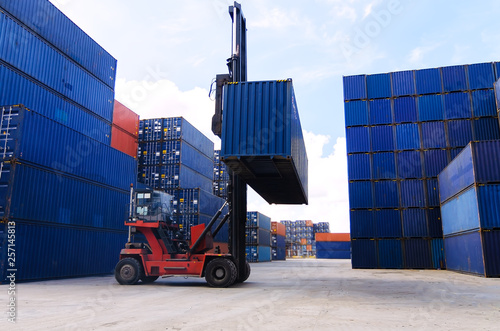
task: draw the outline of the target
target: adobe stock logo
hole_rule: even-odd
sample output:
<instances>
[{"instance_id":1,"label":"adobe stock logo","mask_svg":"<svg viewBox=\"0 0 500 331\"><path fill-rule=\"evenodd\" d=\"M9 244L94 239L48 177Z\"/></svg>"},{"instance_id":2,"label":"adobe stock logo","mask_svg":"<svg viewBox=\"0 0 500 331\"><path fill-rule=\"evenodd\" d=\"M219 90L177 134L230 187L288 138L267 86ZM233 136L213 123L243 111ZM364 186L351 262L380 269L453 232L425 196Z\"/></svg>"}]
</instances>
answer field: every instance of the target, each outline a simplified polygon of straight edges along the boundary
<instances>
[{"instance_id":1,"label":"adobe stock logo","mask_svg":"<svg viewBox=\"0 0 500 331\"><path fill-rule=\"evenodd\" d=\"M400 0L389 0L387 4L386 9L382 9L378 11L374 11L367 17L366 22L362 28L358 26L354 28L354 32L347 41L343 42L340 46L342 53L347 60L350 60L353 55L363 50L370 44L372 40L380 35L384 29L390 25L394 16L401 14L403 10Z\"/></svg>"}]
</instances>

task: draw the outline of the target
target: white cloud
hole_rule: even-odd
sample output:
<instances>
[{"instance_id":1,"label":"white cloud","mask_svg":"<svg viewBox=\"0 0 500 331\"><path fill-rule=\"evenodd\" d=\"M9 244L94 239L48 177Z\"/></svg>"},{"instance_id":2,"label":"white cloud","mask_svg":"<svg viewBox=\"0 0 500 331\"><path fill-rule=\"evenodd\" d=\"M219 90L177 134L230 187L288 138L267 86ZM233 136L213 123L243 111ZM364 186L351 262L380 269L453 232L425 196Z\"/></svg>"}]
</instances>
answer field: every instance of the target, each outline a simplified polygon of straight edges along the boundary
<instances>
[{"instance_id":1,"label":"white cloud","mask_svg":"<svg viewBox=\"0 0 500 331\"><path fill-rule=\"evenodd\" d=\"M211 122L214 111L214 103L208 96L208 91L204 89L197 87L187 91L181 91L173 82L166 80L160 80L155 82L143 80L144 81L127 81L123 79L118 79L116 85L116 99L140 115L141 119L182 116L213 141L214 141L216 149L220 148L220 139L211 133Z\"/></svg>"},{"instance_id":2,"label":"white cloud","mask_svg":"<svg viewBox=\"0 0 500 331\"><path fill-rule=\"evenodd\" d=\"M249 188L248 205L248 211L258 211L272 218L273 221L288 220L311 220L316 223L325 221L330 223L330 231L335 232L350 232L349 221L348 190L346 144L345 138L338 138L332 150L327 151L325 156L323 150L330 140L329 136L315 134L311 132L303 131L309 160L309 206L270 205Z\"/></svg>"}]
</instances>

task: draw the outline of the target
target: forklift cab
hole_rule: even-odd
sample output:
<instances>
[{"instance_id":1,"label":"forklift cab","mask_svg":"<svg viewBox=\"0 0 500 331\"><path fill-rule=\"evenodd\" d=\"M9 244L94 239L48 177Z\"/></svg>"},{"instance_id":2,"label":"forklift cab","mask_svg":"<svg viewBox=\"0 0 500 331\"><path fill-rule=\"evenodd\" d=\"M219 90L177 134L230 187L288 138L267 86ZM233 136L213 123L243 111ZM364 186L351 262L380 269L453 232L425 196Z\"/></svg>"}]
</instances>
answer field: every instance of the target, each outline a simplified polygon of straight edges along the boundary
<instances>
[{"instance_id":1,"label":"forklift cab","mask_svg":"<svg viewBox=\"0 0 500 331\"><path fill-rule=\"evenodd\" d=\"M172 201L173 197L165 192L153 190L136 190L135 202L133 208L134 212L132 216L132 221L139 219L145 222L164 222L169 225L172 223L173 219L172 214L173 214Z\"/></svg>"}]
</instances>

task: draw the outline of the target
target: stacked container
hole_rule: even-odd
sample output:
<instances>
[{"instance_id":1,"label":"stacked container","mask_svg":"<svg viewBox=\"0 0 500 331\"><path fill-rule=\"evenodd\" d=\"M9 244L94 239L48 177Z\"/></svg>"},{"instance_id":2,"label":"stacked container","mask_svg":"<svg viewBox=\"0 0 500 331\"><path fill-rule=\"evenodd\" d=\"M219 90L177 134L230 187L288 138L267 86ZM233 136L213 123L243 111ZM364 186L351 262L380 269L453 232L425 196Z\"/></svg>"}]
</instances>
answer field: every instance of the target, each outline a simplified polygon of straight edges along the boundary
<instances>
[{"instance_id":1,"label":"stacked container","mask_svg":"<svg viewBox=\"0 0 500 331\"><path fill-rule=\"evenodd\" d=\"M248 262L268 262L272 260L271 251L271 219L268 217L258 212L247 212L246 229L246 257Z\"/></svg>"},{"instance_id":2,"label":"stacked container","mask_svg":"<svg viewBox=\"0 0 500 331\"><path fill-rule=\"evenodd\" d=\"M214 153L213 142L182 117L162 118L141 120L139 127L139 145L138 152L139 168L138 181L155 188L168 190L183 188L200 188L205 191L212 192L213 164L213 157Z\"/></svg>"},{"instance_id":3,"label":"stacked container","mask_svg":"<svg viewBox=\"0 0 500 331\"><path fill-rule=\"evenodd\" d=\"M116 100L115 99L114 105L111 139L111 146L135 158L138 152L138 138L139 120L139 116L131 110Z\"/></svg>"},{"instance_id":4,"label":"stacked container","mask_svg":"<svg viewBox=\"0 0 500 331\"><path fill-rule=\"evenodd\" d=\"M6 269L16 269L16 280L30 280L109 273L113 270L119 252L128 238L124 222L126 218L130 184L135 184L137 167L135 159L111 147L111 126L113 118L114 85L116 60L50 3L44 0L20 1L0 1L0 37L2 44L0 55L0 83L5 87L0 95L0 105L20 105L1 108L1 139L0 212L6 227L0 231L0 254L4 257L9 244L7 232L15 231L16 260L14 265L8 265L6 258L1 258L0 274L4 282ZM95 252L99 252L99 259L95 260Z\"/></svg>"},{"instance_id":5,"label":"stacked container","mask_svg":"<svg viewBox=\"0 0 500 331\"><path fill-rule=\"evenodd\" d=\"M499 253L500 241L500 167L500 140L484 142L472 142L439 174L439 182L446 262L447 269L490 277L500 277L500 257Z\"/></svg>"},{"instance_id":6,"label":"stacked container","mask_svg":"<svg viewBox=\"0 0 500 331\"><path fill-rule=\"evenodd\" d=\"M284 224L276 222L271 222L272 246L272 260L286 260L286 227Z\"/></svg>"},{"instance_id":7,"label":"stacked container","mask_svg":"<svg viewBox=\"0 0 500 331\"><path fill-rule=\"evenodd\" d=\"M321 222L313 224L313 229L314 233L328 233L330 232L329 223L327 222Z\"/></svg>"},{"instance_id":8,"label":"stacked container","mask_svg":"<svg viewBox=\"0 0 500 331\"><path fill-rule=\"evenodd\" d=\"M186 239L190 239L190 226L201 224L208 224L214 215L226 200L212 194L214 145L212 141L193 126L186 119L179 117L141 120L139 124L139 144L138 153L139 167L138 180L143 183L155 189L164 190L173 196L174 220L184 232ZM218 233L215 239L215 245L221 245L226 246L228 241L228 228L227 223ZM219 218L221 219L227 212L227 207Z\"/></svg>"},{"instance_id":9,"label":"stacked container","mask_svg":"<svg viewBox=\"0 0 500 331\"><path fill-rule=\"evenodd\" d=\"M316 241L316 258L323 259L351 259L351 248L350 235L347 233L316 233L315 237Z\"/></svg>"},{"instance_id":10,"label":"stacked container","mask_svg":"<svg viewBox=\"0 0 500 331\"><path fill-rule=\"evenodd\" d=\"M470 142L500 138L500 132L494 98L493 84L495 80L498 63L477 64L381 74L344 77L345 116L348 160L349 194L352 247L352 264L354 268L444 268L443 257L443 236L439 205L438 173Z\"/></svg>"},{"instance_id":11,"label":"stacked container","mask_svg":"<svg viewBox=\"0 0 500 331\"><path fill-rule=\"evenodd\" d=\"M227 189L229 182L229 174L225 165L220 158L220 150L214 150L214 163L213 186L213 194L222 198L227 199Z\"/></svg>"}]
</instances>

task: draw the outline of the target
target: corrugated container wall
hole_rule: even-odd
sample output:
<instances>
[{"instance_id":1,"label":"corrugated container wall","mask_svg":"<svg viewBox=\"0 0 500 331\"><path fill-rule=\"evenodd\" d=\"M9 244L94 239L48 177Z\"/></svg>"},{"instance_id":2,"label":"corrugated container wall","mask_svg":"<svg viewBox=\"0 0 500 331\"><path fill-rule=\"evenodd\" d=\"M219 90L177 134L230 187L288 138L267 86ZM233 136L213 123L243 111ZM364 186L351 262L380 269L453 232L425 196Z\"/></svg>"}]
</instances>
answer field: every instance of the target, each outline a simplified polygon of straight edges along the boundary
<instances>
[{"instance_id":1,"label":"corrugated container wall","mask_svg":"<svg viewBox=\"0 0 500 331\"><path fill-rule=\"evenodd\" d=\"M437 183L437 176L459 153L471 141L481 141L500 139L500 129L494 89L494 83L499 73L494 70L500 67L500 63L477 64L404 71L381 74L349 76L344 77L344 96L349 188L349 194L352 247L352 266L358 268L444 268L444 257L438 241L443 239L443 229L440 214L440 188L442 198L450 195ZM497 170L496 161L484 159L485 168ZM494 195L491 187L487 192L483 190L481 194L492 199ZM453 186L461 185L462 178L454 178ZM459 207L450 207L449 210L457 211Z\"/></svg>"},{"instance_id":2,"label":"corrugated container wall","mask_svg":"<svg viewBox=\"0 0 500 331\"><path fill-rule=\"evenodd\" d=\"M117 61L111 55L94 41L82 30L53 5L48 0L0 0L0 7L10 15L15 18L27 28L31 30L61 52L65 54L110 87L114 89Z\"/></svg>"},{"instance_id":3,"label":"corrugated container wall","mask_svg":"<svg viewBox=\"0 0 500 331\"><path fill-rule=\"evenodd\" d=\"M224 90L224 114L222 126L222 140L221 157L225 164L239 175L260 195L269 203L288 204L308 204L307 193L308 162L297 105L291 79L280 81L247 82L225 85Z\"/></svg>"},{"instance_id":4,"label":"corrugated container wall","mask_svg":"<svg viewBox=\"0 0 500 331\"><path fill-rule=\"evenodd\" d=\"M443 171L439 176L439 185L441 193L441 203L442 223L445 240L445 254L449 269L464 272L490 277L500 277L500 271L497 265L498 261L496 248L500 247L500 188L500 171L498 167L500 160L500 140L484 142L471 142Z\"/></svg>"}]
</instances>

